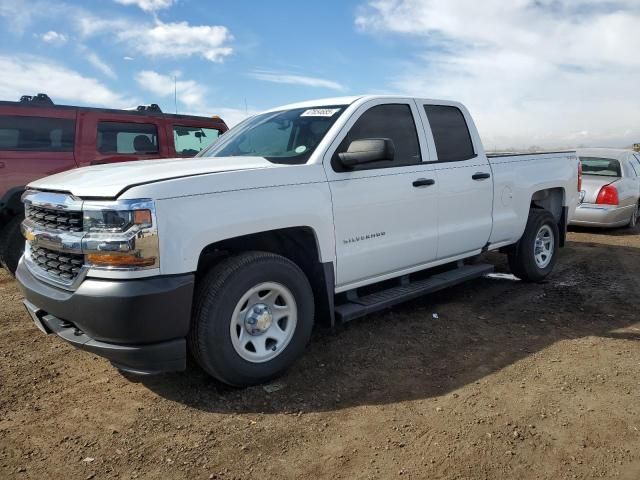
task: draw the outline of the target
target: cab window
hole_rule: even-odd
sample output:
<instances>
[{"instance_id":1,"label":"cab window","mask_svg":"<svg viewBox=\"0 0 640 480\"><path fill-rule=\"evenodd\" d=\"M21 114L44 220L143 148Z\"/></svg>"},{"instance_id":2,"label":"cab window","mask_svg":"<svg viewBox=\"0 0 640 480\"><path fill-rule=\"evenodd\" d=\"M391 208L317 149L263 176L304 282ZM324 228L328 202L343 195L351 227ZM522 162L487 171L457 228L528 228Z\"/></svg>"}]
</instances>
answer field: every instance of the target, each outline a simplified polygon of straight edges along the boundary
<instances>
[{"instance_id":1,"label":"cab window","mask_svg":"<svg viewBox=\"0 0 640 480\"><path fill-rule=\"evenodd\" d=\"M383 104L372 107L360 116L351 128L336 151L332 159L332 165L335 171L342 171L346 170L339 160L337 154L347 151L351 143L355 140L379 138L388 138L393 142L395 153L393 159L357 166L352 170L358 170L385 168L419 164L421 160L420 148L417 131L411 109L408 104Z\"/></svg>"},{"instance_id":2,"label":"cab window","mask_svg":"<svg viewBox=\"0 0 640 480\"><path fill-rule=\"evenodd\" d=\"M194 156L217 140L220 135L219 131L215 129L189 126L173 125L174 144L177 155L190 156Z\"/></svg>"},{"instance_id":3,"label":"cab window","mask_svg":"<svg viewBox=\"0 0 640 480\"><path fill-rule=\"evenodd\" d=\"M476 156L467 123L461 110L457 107L441 105L424 105L425 112L427 116L433 136L439 162L447 162L468 160Z\"/></svg>"}]
</instances>

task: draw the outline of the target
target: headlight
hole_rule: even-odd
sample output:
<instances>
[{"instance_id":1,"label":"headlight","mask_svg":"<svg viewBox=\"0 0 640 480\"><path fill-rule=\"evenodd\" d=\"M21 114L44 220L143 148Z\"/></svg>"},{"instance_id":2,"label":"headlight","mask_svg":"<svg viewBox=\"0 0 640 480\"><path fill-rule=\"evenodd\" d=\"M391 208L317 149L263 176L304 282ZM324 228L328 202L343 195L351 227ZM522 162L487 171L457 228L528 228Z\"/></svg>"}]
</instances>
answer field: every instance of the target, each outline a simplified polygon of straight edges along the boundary
<instances>
[{"instance_id":1,"label":"headlight","mask_svg":"<svg viewBox=\"0 0 640 480\"><path fill-rule=\"evenodd\" d=\"M83 228L86 233L82 241L82 250L85 254L87 264L93 268L118 269L146 269L159 267L159 252L154 203L150 200L126 200L113 202L100 202L86 201L83 205Z\"/></svg>"},{"instance_id":2,"label":"headlight","mask_svg":"<svg viewBox=\"0 0 640 480\"><path fill-rule=\"evenodd\" d=\"M150 228L152 224L151 210L122 211L106 209L97 211L85 211L83 217L84 230L88 232L124 232L133 227L144 228Z\"/></svg>"}]
</instances>

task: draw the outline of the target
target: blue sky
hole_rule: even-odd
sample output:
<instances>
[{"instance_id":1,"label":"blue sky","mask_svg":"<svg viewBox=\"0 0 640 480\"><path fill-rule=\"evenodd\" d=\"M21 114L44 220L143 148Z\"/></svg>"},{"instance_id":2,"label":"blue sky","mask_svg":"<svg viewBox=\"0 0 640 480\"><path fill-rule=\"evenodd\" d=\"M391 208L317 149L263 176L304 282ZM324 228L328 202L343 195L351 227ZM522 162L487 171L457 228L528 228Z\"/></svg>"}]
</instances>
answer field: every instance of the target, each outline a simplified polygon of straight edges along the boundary
<instances>
[{"instance_id":1,"label":"blue sky","mask_svg":"<svg viewBox=\"0 0 640 480\"><path fill-rule=\"evenodd\" d=\"M47 91L57 103L126 107L144 103L159 103L164 111L173 111L173 78L177 81L179 112L222 115L230 124L255 111L299 100L365 93L399 93L460 100L468 105L489 148L541 146L610 145L624 146L640 141L638 86L640 82L640 2L633 0L603 2L594 0L515 0L511 2L460 0L338 0L205 2L193 0L106 0L93 2L0 0L0 99L17 99L18 95Z\"/></svg>"}]
</instances>

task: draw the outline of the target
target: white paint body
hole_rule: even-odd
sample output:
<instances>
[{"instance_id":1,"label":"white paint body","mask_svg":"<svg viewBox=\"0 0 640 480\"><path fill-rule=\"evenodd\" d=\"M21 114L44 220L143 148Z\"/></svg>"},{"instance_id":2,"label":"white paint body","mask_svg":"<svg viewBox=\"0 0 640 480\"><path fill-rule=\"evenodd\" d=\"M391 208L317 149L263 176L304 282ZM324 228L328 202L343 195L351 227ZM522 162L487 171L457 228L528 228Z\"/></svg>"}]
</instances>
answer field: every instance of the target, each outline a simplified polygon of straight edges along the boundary
<instances>
[{"instance_id":1,"label":"white paint body","mask_svg":"<svg viewBox=\"0 0 640 480\"><path fill-rule=\"evenodd\" d=\"M562 205L572 214L578 202L577 181L577 159L574 153L559 153L487 157L472 119L465 107L454 102L398 97L366 96L307 102L274 109L349 105L320 143L305 165L274 164L260 157L201 158L124 163L83 168L51 176L31 184L30 188L64 191L83 198L153 199L156 203L160 254L160 269L136 272L118 272L90 271L88 276L117 278L178 274L195 271L202 251L207 245L234 237L288 227L310 227L315 234L321 262L333 262L336 293L478 254L483 248L492 249L516 243L524 232L532 197L539 190L556 189L562 192ZM329 160L351 126L369 107L385 103L405 103L411 106L421 147L422 162L417 165L336 173ZM462 111L468 124L476 155L473 159L455 162L438 162L434 141L422 104L453 105ZM435 184L425 188L414 188L411 182L420 178L434 178ZM491 178L480 181L470 179L475 172L490 172ZM347 242L352 238L378 233L385 234L363 241Z\"/></svg>"}]
</instances>

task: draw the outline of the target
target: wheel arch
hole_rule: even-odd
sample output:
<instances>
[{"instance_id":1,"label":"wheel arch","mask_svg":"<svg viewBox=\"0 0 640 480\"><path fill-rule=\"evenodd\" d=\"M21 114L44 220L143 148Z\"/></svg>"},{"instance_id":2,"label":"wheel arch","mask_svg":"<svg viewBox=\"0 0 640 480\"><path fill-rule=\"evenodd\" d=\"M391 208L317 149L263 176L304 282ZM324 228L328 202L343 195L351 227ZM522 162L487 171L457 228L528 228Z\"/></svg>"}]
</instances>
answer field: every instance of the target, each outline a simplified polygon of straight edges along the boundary
<instances>
[{"instance_id":1,"label":"wheel arch","mask_svg":"<svg viewBox=\"0 0 640 480\"><path fill-rule=\"evenodd\" d=\"M544 209L552 214L558 226L559 236L559 246L564 246L566 239L566 235L568 220L568 208L565 202L566 194L564 187L552 187L538 190L532 193L530 203L530 209Z\"/></svg>"},{"instance_id":2,"label":"wheel arch","mask_svg":"<svg viewBox=\"0 0 640 480\"><path fill-rule=\"evenodd\" d=\"M334 326L334 301L335 278L334 265L332 261L322 262L320 247L316 233L310 226L296 226L243 235L214 242L204 247L199 255L196 274L196 283L201 275L223 258L242 252L253 251L260 251L273 253L289 259L301 268L309 280L314 296L318 323L330 327Z\"/></svg>"}]
</instances>

